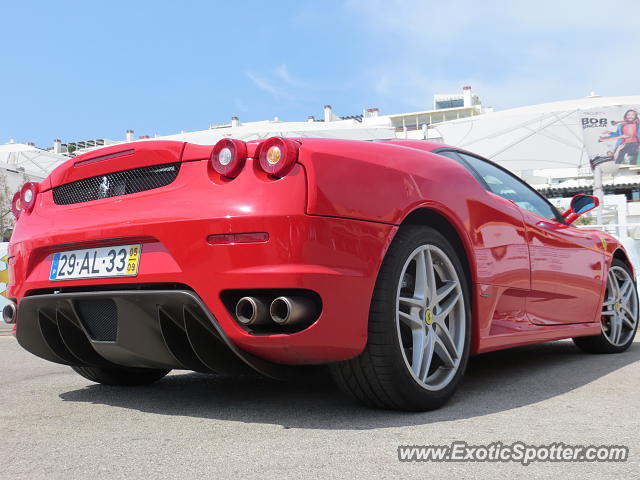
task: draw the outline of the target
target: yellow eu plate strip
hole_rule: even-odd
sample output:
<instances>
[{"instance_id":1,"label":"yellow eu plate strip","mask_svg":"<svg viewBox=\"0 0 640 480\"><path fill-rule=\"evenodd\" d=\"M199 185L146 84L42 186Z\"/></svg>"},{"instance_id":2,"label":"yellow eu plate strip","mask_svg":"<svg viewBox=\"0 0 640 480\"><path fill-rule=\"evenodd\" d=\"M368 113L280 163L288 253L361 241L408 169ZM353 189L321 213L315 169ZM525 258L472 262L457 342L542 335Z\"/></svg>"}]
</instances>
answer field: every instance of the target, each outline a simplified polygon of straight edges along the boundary
<instances>
[{"instance_id":1,"label":"yellow eu plate strip","mask_svg":"<svg viewBox=\"0 0 640 480\"><path fill-rule=\"evenodd\" d=\"M136 245L129 246L129 254L127 264L126 275L137 275L139 262L141 251L141 245L140 244Z\"/></svg>"}]
</instances>

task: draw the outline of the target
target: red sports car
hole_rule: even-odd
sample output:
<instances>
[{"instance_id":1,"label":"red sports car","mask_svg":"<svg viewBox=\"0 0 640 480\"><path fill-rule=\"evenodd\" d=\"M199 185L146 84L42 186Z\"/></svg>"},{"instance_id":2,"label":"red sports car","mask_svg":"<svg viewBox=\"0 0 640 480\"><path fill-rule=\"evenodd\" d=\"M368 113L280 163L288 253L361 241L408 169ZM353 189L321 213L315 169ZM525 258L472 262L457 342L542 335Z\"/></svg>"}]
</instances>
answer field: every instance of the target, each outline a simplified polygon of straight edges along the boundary
<instances>
[{"instance_id":1,"label":"red sports car","mask_svg":"<svg viewBox=\"0 0 640 480\"><path fill-rule=\"evenodd\" d=\"M27 183L14 198L13 211L18 218L9 249L11 305L2 312L6 322L16 322L16 336L23 348L49 361L70 365L79 375L103 384L132 385L154 382L175 368L204 372L256 372L283 380L306 372L305 365L328 365L338 385L368 406L422 411L440 406L455 392L471 354L569 337L587 352L618 353L631 346L638 324L638 299L632 265L618 241L605 233L569 226L579 215L598 205L594 196L578 195L563 215L524 182L501 167L474 154L441 144L404 140L370 142L276 137L253 142L225 139L212 146L166 141L148 141L108 147L69 159L40 184Z\"/></svg>"}]
</instances>

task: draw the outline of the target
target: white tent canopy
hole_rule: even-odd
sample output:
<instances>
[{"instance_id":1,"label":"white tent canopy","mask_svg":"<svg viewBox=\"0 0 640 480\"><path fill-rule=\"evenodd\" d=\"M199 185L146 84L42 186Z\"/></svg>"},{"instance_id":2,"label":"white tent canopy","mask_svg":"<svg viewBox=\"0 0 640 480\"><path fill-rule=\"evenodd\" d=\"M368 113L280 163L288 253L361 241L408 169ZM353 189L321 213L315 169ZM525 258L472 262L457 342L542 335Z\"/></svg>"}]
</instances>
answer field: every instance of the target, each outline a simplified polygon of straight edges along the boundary
<instances>
[{"instance_id":1,"label":"white tent canopy","mask_svg":"<svg viewBox=\"0 0 640 480\"><path fill-rule=\"evenodd\" d=\"M155 139L185 141L193 143L206 145L215 144L219 139L231 137L247 141L277 136L290 137L339 138L357 140L389 139L396 138L395 129L391 126L365 126L355 120L344 120L329 122L254 122L231 128L209 129L205 130L158 137Z\"/></svg>"},{"instance_id":2,"label":"white tent canopy","mask_svg":"<svg viewBox=\"0 0 640 480\"><path fill-rule=\"evenodd\" d=\"M542 104L488 113L463 119L436 124L431 127L442 137L445 143L469 150L492 160L513 171L570 168L589 168L589 161L583 144L582 129L579 118L579 111L599 107L619 105L640 104L640 96L619 96L617 97L594 97Z\"/></svg>"},{"instance_id":3,"label":"white tent canopy","mask_svg":"<svg viewBox=\"0 0 640 480\"><path fill-rule=\"evenodd\" d=\"M56 167L66 160L68 160L67 156L43 150L31 145L14 143L0 145L0 162L3 168L22 171L30 177L44 179Z\"/></svg>"}]
</instances>

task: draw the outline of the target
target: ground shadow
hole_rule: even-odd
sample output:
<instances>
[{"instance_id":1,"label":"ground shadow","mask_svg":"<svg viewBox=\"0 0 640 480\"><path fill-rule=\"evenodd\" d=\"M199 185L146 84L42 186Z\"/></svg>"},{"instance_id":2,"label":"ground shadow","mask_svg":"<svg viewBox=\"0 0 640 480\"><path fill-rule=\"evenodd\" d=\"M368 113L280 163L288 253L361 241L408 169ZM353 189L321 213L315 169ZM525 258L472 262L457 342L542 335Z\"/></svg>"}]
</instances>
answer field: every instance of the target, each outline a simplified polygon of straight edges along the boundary
<instances>
[{"instance_id":1,"label":"ground shadow","mask_svg":"<svg viewBox=\"0 0 640 480\"><path fill-rule=\"evenodd\" d=\"M287 383L272 381L266 378L238 377L189 373L171 375L153 385L133 388L110 387L93 384L81 389L67 392L59 395L64 401L100 404L158 414L281 425L285 428L330 429L366 429L428 424L485 415L536 403L565 393L640 360L640 344L636 343L625 353L616 355L591 355L580 352L569 340L522 347L475 356L471 359L466 377L458 392L449 404L436 411L421 413L392 412L362 408L336 389L327 377L316 374L314 381Z\"/></svg>"}]
</instances>

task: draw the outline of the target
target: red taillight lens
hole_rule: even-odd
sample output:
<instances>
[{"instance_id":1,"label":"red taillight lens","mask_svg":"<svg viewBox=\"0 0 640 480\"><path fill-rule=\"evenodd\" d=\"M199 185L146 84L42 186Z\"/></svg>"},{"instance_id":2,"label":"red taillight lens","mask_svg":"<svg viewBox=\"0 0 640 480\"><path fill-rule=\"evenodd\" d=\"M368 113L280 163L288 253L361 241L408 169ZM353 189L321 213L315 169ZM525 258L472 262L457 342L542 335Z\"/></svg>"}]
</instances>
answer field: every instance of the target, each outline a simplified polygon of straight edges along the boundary
<instances>
[{"instance_id":1,"label":"red taillight lens","mask_svg":"<svg viewBox=\"0 0 640 480\"><path fill-rule=\"evenodd\" d=\"M12 198L11 209L16 219L20 216L22 210L21 199L21 192L16 192Z\"/></svg>"},{"instance_id":2,"label":"red taillight lens","mask_svg":"<svg viewBox=\"0 0 640 480\"><path fill-rule=\"evenodd\" d=\"M38 191L38 184L33 182L29 182L24 184L20 192L21 211L30 211L33 207Z\"/></svg>"},{"instance_id":3,"label":"red taillight lens","mask_svg":"<svg viewBox=\"0 0 640 480\"><path fill-rule=\"evenodd\" d=\"M260 144L258 154L259 162L262 170L271 175L281 177L286 175L297 161L299 144L295 141L279 137L273 137Z\"/></svg>"},{"instance_id":4,"label":"red taillight lens","mask_svg":"<svg viewBox=\"0 0 640 480\"><path fill-rule=\"evenodd\" d=\"M229 139L223 139L216 143L213 150L210 161L212 168L218 173L227 177L236 177L241 171L247 158L247 150L245 142L239 140Z\"/></svg>"}]
</instances>

